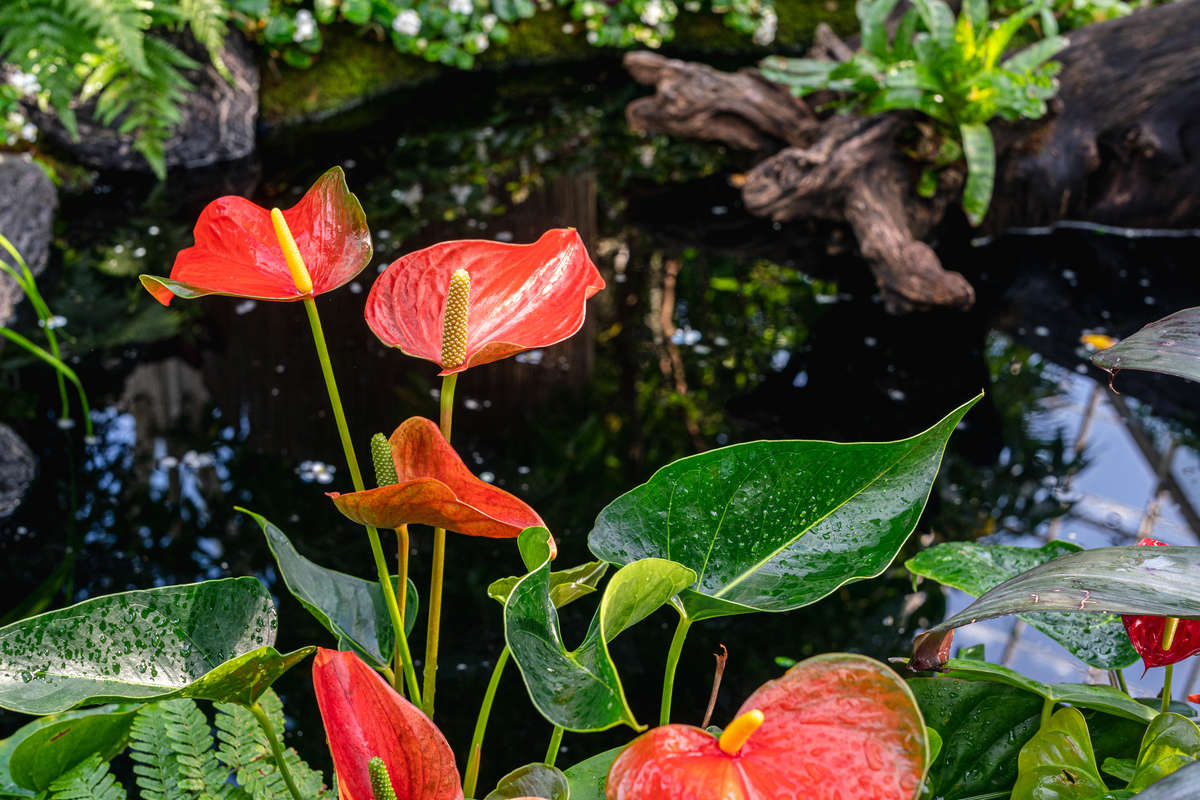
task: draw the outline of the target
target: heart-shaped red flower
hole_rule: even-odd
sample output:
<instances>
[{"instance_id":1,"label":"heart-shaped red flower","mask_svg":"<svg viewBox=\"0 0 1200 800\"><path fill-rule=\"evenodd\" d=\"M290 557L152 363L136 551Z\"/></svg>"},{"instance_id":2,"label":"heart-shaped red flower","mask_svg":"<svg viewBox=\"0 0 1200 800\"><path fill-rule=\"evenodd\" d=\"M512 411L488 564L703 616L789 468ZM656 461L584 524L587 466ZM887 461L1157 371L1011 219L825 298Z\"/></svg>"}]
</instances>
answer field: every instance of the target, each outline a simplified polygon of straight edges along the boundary
<instances>
[{"instance_id":1,"label":"heart-shaped red flower","mask_svg":"<svg viewBox=\"0 0 1200 800\"><path fill-rule=\"evenodd\" d=\"M507 492L481 480L472 474L432 420L414 416L401 424L389 438L398 483L349 494L329 493L338 509L353 521L378 528L396 528L403 524L424 524L474 536L511 539L528 527L545 525L539 515L525 503Z\"/></svg>"},{"instance_id":2,"label":"heart-shaped red flower","mask_svg":"<svg viewBox=\"0 0 1200 800\"><path fill-rule=\"evenodd\" d=\"M522 245L476 240L443 242L409 254L390 264L369 292L365 314L368 325L384 344L443 366L443 376L514 355L525 350L549 346L569 338L581 328L585 317L586 300L605 287L605 282L592 263L575 228L549 230L534 243ZM448 369L442 362L443 321L451 275L464 269L471 279L464 361Z\"/></svg>"},{"instance_id":3,"label":"heart-shaped red flower","mask_svg":"<svg viewBox=\"0 0 1200 800\"><path fill-rule=\"evenodd\" d=\"M1131 643L1142 658L1146 668L1164 666L1176 663L1200 652L1200 620L1179 620L1170 649L1166 650L1162 648L1166 618L1157 616L1137 615L1123 615L1122 619ZM1166 543L1150 538L1143 538L1136 545L1141 546L1167 546Z\"/></svg>"},{"instance_id":4,"label":"heart-shaped red flower","mask_svg":"<svg viewBox=\"0 0 1200 800\"><path fill-rule=\"evenodd\" d=\"M146 275L139 276L143 286L165 306L176 296L189 299L216 294L275 301L295 301L311 295L299 291L286 262L268 210L238 196L224 196L206 205L194 229L195 245L178 253L169 278ZM335 166L323 174L296 205L282 213L313 283L312 296L330 291L352 280L371 261L372 244L363 209L354 195L349 192L342 169Z\"/></svg>"},{"instance_id":5,"label":"heart-shaped red flower","mask_svg":"<svg viewBox=\"0 0 1200 800\"><path fill-rule=\"evenodd\" d=\"M927 744L923 718L905 682L884 665L866 657L849 654L827 654L796 664L782 677L764 684L746 701L721 740L697 727L673 724L653 729L632 742L615 760L607 777L607 800L692 800L697 797L725 800L777 800L782 797L809 800L910 800L919 793L925 769ZM743 739L734 730L756 710L762 712L762 726ZM725 738L734 731L733 747Z\"/></svg>"},{"instance_id":6,"label":"heart-shaped red flower","mask_svg":"<svg viewBox=\"0 0 1200 800\"><path fill-rule=\"evenodd\" d=\"M398 800L462 800L463 794L452 751L443 735L424 713L402 697L355 654L320 648L316 654L312 670L315 692L337 776L340 800L373 800L368 764L373 757L382 758Z\"/></svg>"}]
</instances>

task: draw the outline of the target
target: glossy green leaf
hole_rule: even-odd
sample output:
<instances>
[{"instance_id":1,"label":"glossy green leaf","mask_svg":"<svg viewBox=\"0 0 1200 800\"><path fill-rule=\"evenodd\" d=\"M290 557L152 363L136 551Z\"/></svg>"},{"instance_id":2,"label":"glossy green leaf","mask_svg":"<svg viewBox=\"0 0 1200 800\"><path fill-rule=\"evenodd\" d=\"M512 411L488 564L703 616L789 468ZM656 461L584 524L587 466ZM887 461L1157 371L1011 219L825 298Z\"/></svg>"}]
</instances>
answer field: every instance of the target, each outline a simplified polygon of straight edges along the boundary
<instances>
[{"instance_id":1,"label":"glossy green leaf","mask_svg":"<svg viewBox=\"0 0 1200 800\"><path fill-rule=\"evenodd\" d=\"M554 767L550 767L540 763L535 763L520 767L501 778L495 789L486 796L483 800L514 800L518 798L537 797L546 800L567 800L571 796L567 779L563 772Z\"/></svg>"},{"instance_id":2,"label":"glossy green leaf","mask_svg":"<svg viewBox=\"0 0 1200 800\"><path fill-rule=\"evenodd\" d=\"M607 570L608 564L602 561L592 561L566 570L550 572L550 597L556 608L561 608L578 599L594 592ZM487 589L488 596L504 605L512 590L523 576L511 576L494 581Z\"/></svg>"},{"instance_id":3,"label":"glossy green leaf","mask_svg":"<svg viewBox=\"0 0 1200 800\"><path fill-rule=\"evenodd\" d=\"M1152 721L1143 738L1133 775L1127 788L1136 792L1146 788L1200 757L1200 730L1195 723L1177 714L1167 712L1159 715Z\"/></svg>"},{"instance_id":4,"label":"glossy green leaf","mask_svg":"<svg viewBox=\"0 0 1200 800\"><path fill-rule=\"evenodd\" d=\"M277 677L311 652L311 648L280 655L273 647L277 627L276 612L267 589L256 578L241 577L121 593L99 597L0 628L0 707L31 714L47 714L89 704L129 700L146 701L178 696L251 703Z\"/></svg>"},{"instance_id":5,"label":"glossy green leaf","mask_svg":"<svg viewBox=\"0 0 1200 800\"><path fill-rule=\"evenodd\" d=\"M1017 759L1020 749L1038 730L1043 701L1034 695L1011 686L941 677L911 679L908 683L917 701L927 725L939 732L943 742L941 753L933 763L926 779L934 797L955 800L1007 789L1012 786L1017 774Z\"/></svg>"},{"instance_id":6,"label":"glossy green leaf","mask_svg":"<svg viewBox=\"0 0 1200 800\"><path fill-rule=\"evenodd\" d=\"M917 637L913 650L925 653L936 651L953 629L982 620L1013 614L1036 612L1055 612L1146 615L1200 619L1200 547L1144 547L1129 546L1100 548L1065 555L1010 579L988 591L965 609Z\"/></svg>"},{"instance_id":7,"label":"glossy green leaf","mask_svg":"<svg viewBox=\"0 0 1200 800\"><path fill-rule=\"evenodd\" d=\"M1122 781L1128 783L1133 777L1136 764L1136 759L1110 757L1103 760L1101 764L1101 771Z\"/></svg>"},{"instance_id":8,"label":"glossy green leaf","mask_svg":"<svg viewBox=\"0 0 1200 800\"><path fill-rule=\"evenodd\" d=\"M607 776L613 762L625 747L619 746L591 757L567 769L564 773L568 781L570 792L570 800L606 800L605 790Z\"/></svg>"},{"instance_id":9,"label":"glossy green leaf","mask_svg":"<svg viewBox=\"0 0 1200 800\"><path fill-rule=\"evenodd\" d=\"M899 0L856 0L856 15L860 21L861 38L863 47L878 58L887 58L890 52L886 22L889 15L896 6Z\"/></svg>"},{"instance_id":10,"label":"glossy green leaf","mask_svg":"<svg viewBox=\"0 0 1200 800\"><path fill-rule=\"evenodd\" d=\"M1099 774L1086 721L1081 712L1074 708L1064 708L1054 713L1050 720L1021 750L1018 762L1019 774L1012 791L1012 800L1101 800L1109 791Z\"/></svg>"},{"instance_id":11,"label":"glossy green leaf","mask_svg":"<svg viewBox=\"0 0 1200 800\"><path fill-rule=\"evenodd\" d=\"M811 604L851 581L877 576L885 570L911 533L923 509L949 436L977 396L919 435L897 442L846 444L817 441L762 441L730 446L676 461L655 473L648 482L623 495L602 510L589 537L589 547L598 558L624 565L645 558L664 558L696 570L697 584L680 596L682 611L691 620L755 611L785 611Z\"/></svg>"},{"instance_id":12,"label":"glossy green leaf","mask_svg":"<svg viewBox=\"0 0 1200 800\"><path fill-rule=\"evenodd\" d=\"M1162 373L1200 382L1200 307L1182 310L1149 324L1112 347L1094 354L1091 359L1095 365L1112 373L1123 368Z\"/></svg>"},{"instance_id":13,"label":"glossy green leaf","mask_svg":"<svg viewBox=\"0 0 1200 800\"><path fill-rule=\"evenodd\" d=\"M518 546L529 573L514 586L504 607L505 637L535 707L548 721L572 731L599 731L622 723L641 729L627 703L617 671L606 646L618 634L665 604L672 596L696 579L693 570L663 559L644 559L619 569L605 587L599 607L579 648L570 651L564 645L557 612L550 597L550 533L544 528L528 528L519 535Z\"/></svg>"},{"instance_id":14,"label":"glossy green leaf","mask_svg":"<svg viewBox=\"0 0 1200 800\"><path fill-rule=\"evenodd\" d=\"M1079 545L1055 539L1039 548L1028 548L967 542L948 542L924 550L905 562L905 567L914 574L926 577L978 597L1002 582L1058 557L1082 550ZM1083 662L1100 669L1120 669L1133 664L1139 656L1130 643L1120 616L1113 614L1073 614L1040 613L1019 615L1028 623L1057 641Z\"/></svg>"},{"instance_id":15,"label":"glossy green leaf","mask_svg":"<svg viewBox=\"0 0 1200 800\"><path fill-rule=\"evenodd\" d=\"M262 516L242 508L238 508L258 523L276 560L282 578L289 591L317 620L339 640L339 648L352 650L374 667L387 665L393 651L395 638L379 582L366 580L320 566L300 554L281 530ZM410 578L407 582L404 620L406 633L411 633L417 616L419 601L416 587ZM398 590L398 577L393 576L394 589Z\"/></svg>"},{"instance_id":16,"label":"glossy green leaf","mask_svg":"<svg viewBox=\"0 0 1200 800\"><path fill-rule=\"evenodd\" d=\"M1187 765L1183 767L1137 794L1138 800L1196 800L1196 788L1200 783L1200 760Z\"/></svg>"},{"instance_id":17,"label":"glossy green leaf","mask_svg":"<svg viewBox=\"0 0 1200 800\"><path fill-rule=\"evenodd\" d=\"M963 192L962 205L970 223L975 226L981 224L990 204L995 178L995 146L990 130L985 123L967 123L959 126L967 168L967 177Z\"/></svg>"},{"instance_id":18,"label":"glossy green leaf","mask_svg":"<svg viewBox=\"0 0 1200 800\"><path fill-rule=\"evenodd\" d=\"M36 728L24 736L12 751L8 767L12 781L20 787L38 792L46 790L54 780L93 754L98 754L103 760L109 760L125 749L137 705L113 705L83 711L67 712L38 720Z\"/></svg>"},{"instance_id":19,"label":"glossy green leaf","mask_svg":"<svg viewBox=\"0 0 1200 800\"><path fill-rule=\"evenodd\" d=\"M949 659L945 666L945 675L972 681L986 681L1004 684L1025 690L1043 699L1096 710L1142 723L1149 723L1154 717L1156 712L1148 706L1134 700L1124 693L1109 686L1071 683L1045 683L1028 677L1016 671L1000 665L975 660Z\"/></svg>"}]
</instances>

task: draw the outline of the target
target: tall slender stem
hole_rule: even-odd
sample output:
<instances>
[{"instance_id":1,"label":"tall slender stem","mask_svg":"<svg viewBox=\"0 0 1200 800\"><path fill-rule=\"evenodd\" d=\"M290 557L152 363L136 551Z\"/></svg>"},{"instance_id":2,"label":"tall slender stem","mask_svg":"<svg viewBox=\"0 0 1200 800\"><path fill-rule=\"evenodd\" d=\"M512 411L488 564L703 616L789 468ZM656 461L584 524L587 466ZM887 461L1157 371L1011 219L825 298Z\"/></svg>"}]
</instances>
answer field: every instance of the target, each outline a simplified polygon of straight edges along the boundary
<instances>
[{"instance_id":1,"label":"tall slender stem","mask_svg":"<svg viewBox=\"0 0 1200 800\"><path fill-rule=\"evenodd\" d=\"M692 623L687 617L681 615L669 647L663 684L659 723L661 725L669 724L675 674L685 638Z\"/></svg>"},{"instance_id":2,"label":"tall slender stem","mask_svg":"<svg viewBox=\"0 0 1200 800\"><path fill-rule=\"evenodd\" d=\"M313 297L309 296L303 299L321 368L353 486L356 491L364 491L364 484L340 398L318 312ZM397 601L377 530L371 526L365 526L384 598L403 659L404 675L414 702L419 700L420 694Z\"/></svg>"},{"instance_id":3,"label":"tall slender stem","mask_svg":"<svg viewBox=\"0 0 1200 800\"><path fill-rule=\"evenodd\" d=\"M407 626L407 609L408 563L409 559L410 541L408 526L405 524L396 529L398 539L397 544L398 574L397 588L399 592L398 597L398 614L403 625ZM397 669L401 669L406 660L402 647L400 637L395 637L394 659ZM412 675L415 681L415 669Z\"/></svg>"},{"instance_id":4,"label":"tall slender stem","mask_svg":"<svg viewBox=\"0 0 1200 800\"><path fill-rule=\"evenodd\" d=\"M1169 709L1171 699L1173 671L1173 664L1169 664L1165 666L1164 679L1162 694L1161 711L1165 714Z\"/></svg>"},{"instance_id":5,"label":"tall slender stem","mask_svg":"<svg viewBox=\"0 0 1200 800\"><path fill-rule=\"evenodd\" d=\"M262 728L270 746L276 766L294 800L305 800L295 783L286 762L281 743L273 726L268 716L257 701L248 707Z\"/></svg>"},{"instance_id":6,"label":"tall slender stem","mask_svg":"<svg viewBox=\"0 0 1200 800\"><path fill-rule=\"evenodd\" d=\"M473 796L477 784L482 744L495 696L502 674L510 656L510 651L507 644L502 650L495 664L480 708L470 746L467 764L464 774L464 796Z\"/></svg>"},{"instance_id":7,"label":"tall slender stem","mask_svg":"<svg viewBox=\"0 0 1200 800\"><path fill-rule=\"evenodd\" d=\"M423 711L432 719L434 711L444 572L446 533L444 528L434 528L434 535L425 659L423 678ZM440 394L440 430L448 443L450 439L457 372L444 377Z\"/></svg>"},{"instance_id":8,"label":"tall slender stem","mask_svg":"<svg viewBox=\"0 0 1200 800\"><path fill-rule=\"evenodd\" d=\"M1128 696L1129 692L1122 669L1116 669L1115 672L1120 690Z\"/></svg>"},{"instance_id":9,"label":"tall slender stem","mask_svg":"<svg viewBox=\"0 0 1200 800\"><path fill-rule=\"evenodd\" d=\"M545 766L550 767L554 767L564 733L564 728L560 726L555 726L553 730L544 761Z\"/></svg>"},{"instance_id":10,"label":"tall slender stem","mask_svg":"<svg viewBox=\"0 0 1200 800\"><path fill-rule=\"evenodd\" d=\"M1055 704L1055 701L1051 698L1047 697L1044 701L1040 721L1040 728L1045 728L1050 721Z\"/></svg>"}]
</instances>

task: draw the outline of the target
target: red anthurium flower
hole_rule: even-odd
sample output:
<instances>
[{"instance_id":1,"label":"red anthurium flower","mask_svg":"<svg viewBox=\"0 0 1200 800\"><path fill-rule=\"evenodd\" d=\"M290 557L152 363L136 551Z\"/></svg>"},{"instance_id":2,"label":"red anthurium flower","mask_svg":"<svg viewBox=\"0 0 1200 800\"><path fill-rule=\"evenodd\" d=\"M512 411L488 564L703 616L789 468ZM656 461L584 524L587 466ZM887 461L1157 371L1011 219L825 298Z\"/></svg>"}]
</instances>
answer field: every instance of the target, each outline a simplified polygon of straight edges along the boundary
<instances>
[{"instance_id":1,"label":"red anthurium flower","mask_svg":"<svg viewBox=\"0 0 1200 800\"><path fill-rule=\"evenodd\" d=\"M329 493L339 511L356 522L380 528L395 528L409 523L425 524L473 536L496 538L512 538L528 527L545 525L539 515L530 507L509 493L474 476L431 420L413 416L394 431L389 440L398 482L375 489L345 494Z\"/></svg>"},{"instance_id":2,"label":"red anthurium flower","mask_svg":"<svg viewBox=\"0 0 1200 800\"><path fill-rule=\"evenodd\" d=\"M212 202L204 209L194 229L195 245L178 253L169 278L140 275L143 286L165 306L176 296L188 299L214 294L278 301L295 301L338 288L353 279L370 262L372 245L363 209L346 184L343 170L336 166L323 174L296 205L281 213L311 278L312 292L300 292L286 262L269 211L239 196L224 196Z\"/></svg>"},{"instance_id":3,"label":"red anthurium flower","mask_svg":"<svg viewBox=\"0 0 1200 800\"><path fill-rule=\"evenodd\" d=\"M887 667L866 657L848 654L829 654L806 660L754 692L719 739L697 727L673 724L653 729L632 742L615 760L607 778L607 800L775 800L792 797L807 800L910 800L919 793L925 769L926 741L923 718L906 684Z\"/></svg>"},{"instance_id":4,"label":"red anthurium flower","mask_svg":"<svg viewBox=\"0 0 1200 800\"><path fill-rule=\"evenodd\" d=\"M448 241L411 253L392 263L377 280L369 294L365 314L368 325L385 344L438 364L447 375L514 355L519 352L559 343L577 332L584 322L586 300L605 287L604 281L592 263L575 228L549 230L533 244L520 245L478 240ZM452 275L461 269L469 275L470 293L465 352L459 365L442 362L444 318Z\"/></svg>"},{"instance_id":5,"label":"red anthurium flower","mask_svg":"<svg viewBox=\"0 0 1200 800\"><path fill-rule=\"evenodd\" d=\"M1142 658L1146 668L1164 666L1176 663L1200 652L1200 620L1179 620L1170 649L1163 650L1163 637L1167 619L1163 617L1142 615L1123 615L1122 619L1131 643ZM1141 546L1167 546L1166 543L1150 538L1143 538L1136 545Z\"/></svg>"},{"instance_id":6,"label":"red anthurium flower","mask_svg":"<svg viewBox=\"0 0 1200 800\"><path fill-rule=\"evenodd\" d=\"M463 794L452 751L441 732L424 713L401 696L355 654L320 648L315 658L312 671L316 696L338 779L339 799L344 800L373 800L369 768L370 759L377 757L383 760L398 800L463 800Z\"/></svg>"}]
</instances>

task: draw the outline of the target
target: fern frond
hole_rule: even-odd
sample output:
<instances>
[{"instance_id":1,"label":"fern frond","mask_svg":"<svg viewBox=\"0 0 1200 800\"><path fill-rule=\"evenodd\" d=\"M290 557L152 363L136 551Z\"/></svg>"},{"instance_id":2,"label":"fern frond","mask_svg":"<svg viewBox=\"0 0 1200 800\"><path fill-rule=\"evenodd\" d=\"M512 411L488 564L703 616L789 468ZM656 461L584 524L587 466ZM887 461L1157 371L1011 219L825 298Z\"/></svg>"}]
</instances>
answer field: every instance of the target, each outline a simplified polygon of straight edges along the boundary
<instances>
[{"instance_id":1,"label":"fern frond","mask_svg":"<svg viewBox=\"0 0 1200 800\"><path fill-rule=\"evenodd\" d=\"M179 0L180 16L187 25L193 36L206 50L213 65L227 81L231 76L221 57L224 46L224 40L230 17L229 7L224 0Z\"/></svg>"},{"instance_id":2,"label":"fern frond","mask_svg":"<svg viewBox=\"0 0 1200 800\"><path fill-rule=\"evenodd\" d=\"M131 728L130 758L134 763L133 770L142 800L176 800L181 797L179 782L179 767L168 732L168 715L167 708L169 701L145 705L138 711Z\"/></svg>"},{"instance_id":3,"label":"fern frond","mask_svg":"<svg viewBox=\"0 0 1200 800\"><path fill-rule=\"evenodd\" d=\"M214 742L208 719L193 700L174 700L163 703L166 720L166 733L172 746L177 767L178 784L181 790L195 797L210 798L228 798L235 789L228 781L230 771L222 766L213 750Z\"/></svg>"},{"instance_id":4,"label":"fern frond","mask_svg":"<svg viewBox=\"0 0 1200 800\"><path fill-rule=\"evenodd\" d=\"M138 72L145 72L149 69L143 44L145 31L151 27L151 17L140 6L139 0L62 0L70 5L77 7L79 14L88 20L89 24L96 32L96 39L110 39L118 49L125 60Z\"/></svg>"},{"instance_id":5,"label":"fern frond","mask_svg":"<svg viewBox=\"0 0 1200 800\"><path fill-rule=\"evenodd\" d=\"M98 754L94 754L49 784L49 800L125 800L126 793L124 788L109 771L108 762L102 760Z\"/></svg>"},{"instance_id":6,"label":"fern frond","mask_svg":"<svg viewBox=\"0 0 1200 800\"><path fill-rule=\"evenodd\" d=\"M246 790L254 800L290 800L290 794L274 762L270 746L262 729L250 711L241 705L218 703L216 719L218 744L217 758L228 767L234 770L238 784ZM310 768L293 749L289 748L283 753L290 772L303 796L314 798L323 798L329 795L321 773ZM260 703L277 731L283 732L283 716L280 701L273 691L269 691L260 698Z\"/></svg>"}]
</instances>

